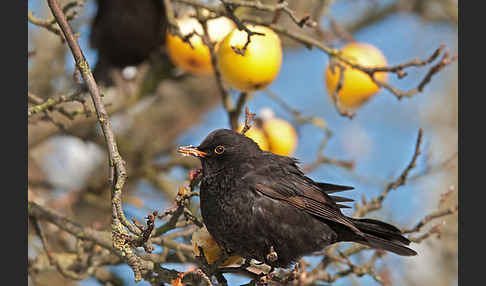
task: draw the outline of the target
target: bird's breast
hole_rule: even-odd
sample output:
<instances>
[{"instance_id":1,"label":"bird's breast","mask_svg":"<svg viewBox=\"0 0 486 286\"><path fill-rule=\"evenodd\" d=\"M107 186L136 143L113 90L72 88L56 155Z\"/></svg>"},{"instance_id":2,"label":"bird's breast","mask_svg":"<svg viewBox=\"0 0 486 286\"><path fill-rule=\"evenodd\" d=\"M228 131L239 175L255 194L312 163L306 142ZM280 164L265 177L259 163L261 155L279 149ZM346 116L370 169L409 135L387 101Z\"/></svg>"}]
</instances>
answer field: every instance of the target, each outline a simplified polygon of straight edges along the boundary
<instances>
[{"instance_id":1,"label":"bird's breast","mask_svg":"<svg viewBox=\"0 0 486 286\"><path fill-rule=\"evenodd\" d=\"M244 190L239 187L234 180L222 178L213 178L209 180L202 180L200 190L201 211L204 219L211 220L215 218L219 219L223 216L234 218L240 214L249 212L254 201L253 194L247 190Z\"/></svg>"},{"instance_id":2,"label":"bird's breast","mask_svg":"<svg viewBox=\"0 0 486 286\"><path fill-rule=\"evenodd\" d=\"M254 194L250 191L241 189L234 180L221 179L213 180L202 180L200 190L200 207L203 220L209 232L220 245L228 249L234 249L238 241L233 241L234 238L240 238L249 233L249 231L254 223L251 218L252 214L252 207L254 203Z\"/></svg>"}]
</instances>

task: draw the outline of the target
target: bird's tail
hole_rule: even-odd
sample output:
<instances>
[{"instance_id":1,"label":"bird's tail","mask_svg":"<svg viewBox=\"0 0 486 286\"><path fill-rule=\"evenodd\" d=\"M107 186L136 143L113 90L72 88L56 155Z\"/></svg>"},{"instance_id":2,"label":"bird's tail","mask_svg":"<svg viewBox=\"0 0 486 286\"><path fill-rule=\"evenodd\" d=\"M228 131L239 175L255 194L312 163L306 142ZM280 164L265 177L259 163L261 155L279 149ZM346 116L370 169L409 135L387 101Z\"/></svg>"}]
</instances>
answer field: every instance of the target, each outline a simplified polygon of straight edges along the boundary
<instances>
[{"instance_id":1,"label":"bird's tail","mask_svg":"<svg viewBox=\"0 0 486 286\"><path fill-rule=\"evenodd\" d=\"M410 240L403 236L400 230L392 225L373 219L351 219L353 223L364 235L355 240L355 241L373 248L386 250L404 256L410 256L417 255L417 252L405 246L410 244Z\"/></svg>"}]
</instances>

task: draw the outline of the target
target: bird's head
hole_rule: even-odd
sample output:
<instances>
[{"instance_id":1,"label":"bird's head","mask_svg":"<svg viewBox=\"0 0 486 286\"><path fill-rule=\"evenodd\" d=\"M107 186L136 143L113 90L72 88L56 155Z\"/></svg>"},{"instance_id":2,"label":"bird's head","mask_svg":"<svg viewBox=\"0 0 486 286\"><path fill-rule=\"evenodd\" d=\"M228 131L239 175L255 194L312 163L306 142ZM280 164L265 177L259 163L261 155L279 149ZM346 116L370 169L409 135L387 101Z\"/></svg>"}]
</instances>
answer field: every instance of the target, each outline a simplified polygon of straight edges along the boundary
<instances>
[{"instance_id":1,"label":"bird's head","mask_svg":"<svg viewBox=\"0 0 486 286\"><path fill-rule=\"evenodd\" d=\"M196 157L201 160L203 168L219 169L224 168L226 164L230 163L241 162L243 159L254 156L262 151L254 141L246 136L229 129L219 129L210 133L198 147L190 146L182 146L177 149L179 153Z\"/></svg>"}]
</instances>

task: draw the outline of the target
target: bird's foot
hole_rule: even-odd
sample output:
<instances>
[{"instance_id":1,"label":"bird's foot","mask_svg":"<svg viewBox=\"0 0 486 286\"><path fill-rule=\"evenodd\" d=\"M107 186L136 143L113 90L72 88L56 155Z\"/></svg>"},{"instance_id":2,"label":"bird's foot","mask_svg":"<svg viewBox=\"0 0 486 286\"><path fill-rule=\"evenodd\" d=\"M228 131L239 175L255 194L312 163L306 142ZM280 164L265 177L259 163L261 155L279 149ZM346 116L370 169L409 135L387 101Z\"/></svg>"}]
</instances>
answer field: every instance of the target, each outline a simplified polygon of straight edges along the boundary
<instances>
[{"instance_id":1,"label":"bird's foot","mask_svg":"<svg viewBox=\"0 0 486 286\"><path fill-rule=\"evenodd\" d=\"M271 281L273 278L275 274L274 273L274 268L272 265L271 268L269 272L267 273L262 272L262 273L259 274L258 282L264 285L267 285L268 281Z\"/></svg>"},{"instance_id":2,"label":"bird's foot","mask_svg":"<svg viewBox=\"0 0 486 286\"><path fill-rule=\"evenodd\" d=\"M270 262L274 262L278 260L278 255L275 251L273 245L272 247L271 245L270 250L266 257L266 260Z\"/></svg>"}]
</instances>

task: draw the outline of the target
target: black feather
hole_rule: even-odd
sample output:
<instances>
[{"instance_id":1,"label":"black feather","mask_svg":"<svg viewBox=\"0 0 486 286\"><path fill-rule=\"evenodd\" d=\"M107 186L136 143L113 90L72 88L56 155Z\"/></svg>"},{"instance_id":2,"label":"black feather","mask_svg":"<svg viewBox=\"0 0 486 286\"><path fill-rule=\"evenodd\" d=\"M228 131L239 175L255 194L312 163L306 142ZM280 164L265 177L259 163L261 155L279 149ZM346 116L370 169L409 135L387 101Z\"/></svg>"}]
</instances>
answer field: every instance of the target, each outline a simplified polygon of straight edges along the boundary
<instances>
[{"instance_id":1,"label":"black feather","mask_svg":"<svg viewBox=\"0 0 486 286\"><path fill-rule=\"evenodd\" d=\"M324 192L328 194L350 190L352 190L355 188L351 186L347 186L332 184L320 182L315 182L316 185Z\"/></svg>"},{"instance_id":2,"label":"black feather","mask_svg":"<svg viewBox=\"0 0 486 286\"><path fill-rule=\"evenodd\" d=\"M380 237L392 241L398 242L406 245L410 245L410 240L404 237L399 229L387 223L373 219L353 219L354 225L363 232L367 234L371 234L375 236Z\"/></svg>"},{"instance_id":3,"label":"black feather","mask_svg":"<svg viewBox=\"0 0 486 286\"><path fill-rule=\"evenodd\" d=\"M354 200L352 199L339 196L329 196L336 202L353 202Z\"/></svg>"},{"instance_id":4,"label":"black feather","mask_svg":"<svg viewBox=\"0 0 486 286\"><path fill-rule=\"evenodd\" d=\"M352 208L350 206L339 204L334 204L340 208Z\"/></svg>"}]
</instances>

